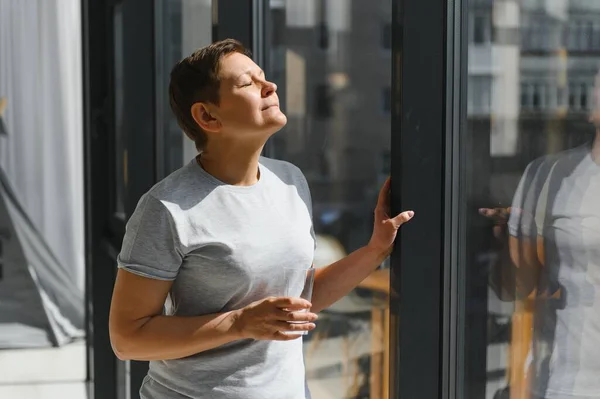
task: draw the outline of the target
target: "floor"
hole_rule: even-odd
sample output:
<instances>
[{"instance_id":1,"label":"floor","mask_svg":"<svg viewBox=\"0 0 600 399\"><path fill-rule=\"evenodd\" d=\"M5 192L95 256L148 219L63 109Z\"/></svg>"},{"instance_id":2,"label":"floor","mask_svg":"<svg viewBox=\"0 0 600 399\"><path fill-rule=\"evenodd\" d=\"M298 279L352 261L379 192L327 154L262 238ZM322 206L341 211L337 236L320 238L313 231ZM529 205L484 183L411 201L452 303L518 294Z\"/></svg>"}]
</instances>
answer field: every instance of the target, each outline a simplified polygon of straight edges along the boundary
<instances>
[{"instance_id":1,"label":"floor","mask_svg":"<svg viewBox=\"0 0 600 399\"><path fill-rule=\"evenodd\" d=\"M10 350L0 350L0 398L5 399L86 399L85 381L86 377L86 350L84 342L78 342L59 348L28 349Z\"/></svg>"},{"instance_id":2,"label":"floor","mask_svg":"<svg viewBox=\"0 0 600 399\"><path fill-rule=\"evenodd\" d=\"M86 399L85 380L86 376L85 343L79 342L59 348L0 350L0 399ZM369 330L345 339L339 338L322 340L316 343L309 340L304 344L307 355L305 359L309 385L314 399L340 399L346 397L343 393L354 377L354 370L350 367L345 370L340 366L341 354L347 353L351 364L352 359L369 353L371 346Z\"/></svg>"},{"instance_id":3,"label":"floor","mask_svg":"<svg viewBox=\"0 0 600 399\"><path fill-rule=\"evenodd\" d=\"M86 399L86 390L84 382L86 375L86 355L84 342L78 342L61 348L6 350L0 350L0 399ZM371 352L370 330L366 329L346 338L331 338L318 341L316 345L309 340L305 344L305 359L308 381L313 399L344 399L350 397L345 394L350 386L364 382L365 375L357 367L357 359L363 358ZM489 364L487 369L494 369L505 362L506 344L492 345L488 348L488 359L502 359L499 363ZM488 381L487 399L491 399L495 391L506 383L501 378L495 381Z\"/></svg>"}]
</instances>

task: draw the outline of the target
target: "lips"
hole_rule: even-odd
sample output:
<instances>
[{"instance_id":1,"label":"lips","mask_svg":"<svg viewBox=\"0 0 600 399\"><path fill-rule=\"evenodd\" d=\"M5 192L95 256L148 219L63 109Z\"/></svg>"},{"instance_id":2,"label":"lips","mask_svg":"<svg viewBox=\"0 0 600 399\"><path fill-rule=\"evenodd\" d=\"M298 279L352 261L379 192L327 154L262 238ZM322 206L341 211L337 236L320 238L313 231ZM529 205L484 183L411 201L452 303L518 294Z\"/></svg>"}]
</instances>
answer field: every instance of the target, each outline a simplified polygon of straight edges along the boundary
<instances>
[{"instance_id":1,"label":"lips","mask_svg":"<svg viewBox=\"0 0 600 399\"><path fill-rule=\"evenodd\" d=\"M278 107L278 104L273 104L269 105L263 108L262 110L266 110L272 107Z\"/></svg>"}]
</instances>

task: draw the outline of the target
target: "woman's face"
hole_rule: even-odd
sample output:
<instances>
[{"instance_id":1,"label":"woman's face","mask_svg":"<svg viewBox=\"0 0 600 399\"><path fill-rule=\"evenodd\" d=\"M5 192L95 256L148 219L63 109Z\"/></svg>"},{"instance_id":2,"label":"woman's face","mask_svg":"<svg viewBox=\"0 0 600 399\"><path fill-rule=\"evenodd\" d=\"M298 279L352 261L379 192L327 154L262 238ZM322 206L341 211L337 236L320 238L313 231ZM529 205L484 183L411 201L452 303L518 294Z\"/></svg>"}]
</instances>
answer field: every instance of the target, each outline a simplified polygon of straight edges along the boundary
<instances>
[{"instance_id":1,"label":"woman's face","mask_svg":"<svg viewBox=\"0 0 600 399\"><path fill-rule=\"evenodd\" d=\"M221 134L229 136L236 135L265 135L269 136L281 129L286 124L287 119L280 109L278 96L276 92L277 87L274 83L267 81L262 70L249 57L236 52L227 55L221 59L219 71L220 83L220 103L211 111L220 123Z\"/></svg>"}]
</instances>

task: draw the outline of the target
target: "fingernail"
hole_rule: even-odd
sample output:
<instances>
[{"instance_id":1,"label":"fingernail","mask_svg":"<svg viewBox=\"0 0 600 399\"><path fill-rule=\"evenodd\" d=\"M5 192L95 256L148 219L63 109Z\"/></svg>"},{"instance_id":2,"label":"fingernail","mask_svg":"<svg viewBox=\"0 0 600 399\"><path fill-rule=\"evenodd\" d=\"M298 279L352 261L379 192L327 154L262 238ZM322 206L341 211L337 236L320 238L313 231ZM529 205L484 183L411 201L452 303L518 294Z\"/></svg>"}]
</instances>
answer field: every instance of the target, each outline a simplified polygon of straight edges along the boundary
<instances>
[{"instance_id":1,"label":"fingernail","mask_svg":"<svg viewBox=\"0 0 600 399\"><path fill-rule=\"evenodd\" d=\"M408 216L412 218L414 215L414 211L409 211L408 214Z\"/></svg>"}]
</instances>

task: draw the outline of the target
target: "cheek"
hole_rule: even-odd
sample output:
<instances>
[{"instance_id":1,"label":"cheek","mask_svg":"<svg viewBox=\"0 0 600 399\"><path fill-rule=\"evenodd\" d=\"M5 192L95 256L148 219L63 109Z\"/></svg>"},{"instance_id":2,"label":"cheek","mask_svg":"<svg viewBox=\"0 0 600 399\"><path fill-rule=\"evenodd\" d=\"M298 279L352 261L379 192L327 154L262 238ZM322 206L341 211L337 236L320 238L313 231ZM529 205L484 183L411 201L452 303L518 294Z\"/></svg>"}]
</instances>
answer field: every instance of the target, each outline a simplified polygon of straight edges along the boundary
<instances>
[{"instance_id":1,"label":"cheek","mask_svg":"<svg viewBox=\"0 0 600 399\"><path fill-rule=\"evenodd\" d=\"M262 117L261 116L260 105L261 107L260 99L255 99L249 95L248 97L242 98L234 103L232 105L228 111L227 119L241 123L253 123L260 122Z\"/></svg>"}]
</instances>

